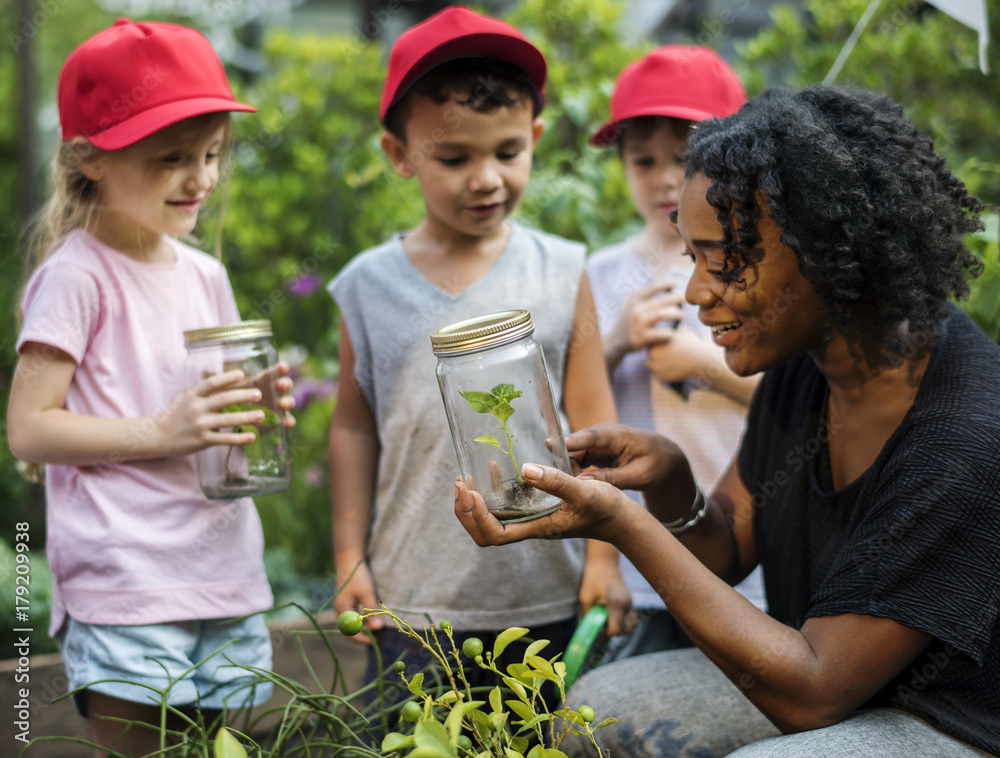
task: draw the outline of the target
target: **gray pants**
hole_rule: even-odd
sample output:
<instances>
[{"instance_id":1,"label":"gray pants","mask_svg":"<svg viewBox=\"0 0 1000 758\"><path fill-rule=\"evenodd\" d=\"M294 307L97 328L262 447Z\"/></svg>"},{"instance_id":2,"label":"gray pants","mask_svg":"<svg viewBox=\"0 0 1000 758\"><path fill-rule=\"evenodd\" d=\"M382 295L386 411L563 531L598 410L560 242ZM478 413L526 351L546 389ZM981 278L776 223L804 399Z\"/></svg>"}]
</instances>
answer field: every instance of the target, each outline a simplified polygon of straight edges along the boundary
<instances>
[{"instance_id":1,"label":"gray pants","mask_svg":"<svg viewBox=\"0 0 1000 758\"><path fill-rule=\"evenodd\" d=\"M932 728L922 720L898 709L880 709L859 713L832 727L783 736L698 649L679 649L622 660L588 672L572 689L567 697L571 706L586 704L594 708L597 723L608 717L616 717L619 723L596 730L598 743L615 758L817 758L971 758L989 755ZM577 737L565 740L561 748L572 758L597 756L592 744Z\"/></svg>"}]
</instances>

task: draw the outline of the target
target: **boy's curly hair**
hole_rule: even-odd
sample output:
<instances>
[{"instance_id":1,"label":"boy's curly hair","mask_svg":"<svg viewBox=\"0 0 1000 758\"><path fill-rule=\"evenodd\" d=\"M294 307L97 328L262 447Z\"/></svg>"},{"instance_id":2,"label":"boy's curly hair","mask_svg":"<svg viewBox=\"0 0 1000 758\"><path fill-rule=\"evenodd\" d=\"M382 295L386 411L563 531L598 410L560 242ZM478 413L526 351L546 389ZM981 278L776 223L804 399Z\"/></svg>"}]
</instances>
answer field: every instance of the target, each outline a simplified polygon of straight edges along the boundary
<instances>
[{"instance_id":1,"label":"boy's curly hair","mask_svg":"<svg viewBox=\"0 0 1000 758\"><path fill-rule=\"evenodd\" d=\"M405 128L410 115L412 95L427 97L439 105L453 99L457 104L479 112L489 113L501 107L512 107L527 98L532 104L532 116L537 116L541 109L541 103L527 74L522 68L512 63L499 59L485 57L481 58L465 58L448 61L433 68L419 78L400 100L392 106L385 116L386 129L405 143Z\"/></svg>"},{"instance_id":2,"label":"boy's curly hair","mask_svg":"<svg viewBox=\"0 0 1000 758\"><path fill-rule=\"evenodd\" d=\"M763 198L782 233L781 239L798 257L802 273L813 285L828 318L843 330L876 347L897 348L898 325L907 321L910 333L936 338L950 298L969 294L968 277L981 274L982 264L965 246L962 235L983 228L978 216L984 207L949 170L931 143L887 96L816 84L796 91L773 87L750 101L735 116L701 122L690 138L686 166L687 176L700 171L714 182L706 195L722 223L728 280L741 284L749 252L759 241L756 226L762 212L757 199Z\"/></svg>"}]
</instances>

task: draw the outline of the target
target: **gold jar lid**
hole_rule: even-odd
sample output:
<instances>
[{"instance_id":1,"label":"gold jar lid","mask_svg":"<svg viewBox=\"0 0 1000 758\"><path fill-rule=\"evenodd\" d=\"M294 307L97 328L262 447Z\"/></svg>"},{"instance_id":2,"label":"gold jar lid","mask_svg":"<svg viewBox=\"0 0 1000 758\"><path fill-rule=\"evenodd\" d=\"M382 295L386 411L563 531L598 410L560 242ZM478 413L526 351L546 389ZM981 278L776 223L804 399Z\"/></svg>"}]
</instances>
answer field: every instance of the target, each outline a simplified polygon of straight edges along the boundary
<instances>
[{"instance_id":1,"label":"gold jar lid","mask_svg":"<svg viewBox=\"0 0 1000 758\"><path fill-rule=\"evenodd\" d=\"M430 335L434 355L445 355L490 348L517 340L533 333L534 329L529 310L508 310L468 319L443 327Z\"/></svg>"},{"instance_id":2,"label":"gold jar lid","mask_svg":"<svg viewBox=\"0 0 1000 758\"><path fill-rule=\"evenodd\" d=\"M270 338L272 334L271 324L270 320L254 320L232 324L186 331L183 334L186 347L239 341L265 337Z\"/></svg>"}]
</instances>

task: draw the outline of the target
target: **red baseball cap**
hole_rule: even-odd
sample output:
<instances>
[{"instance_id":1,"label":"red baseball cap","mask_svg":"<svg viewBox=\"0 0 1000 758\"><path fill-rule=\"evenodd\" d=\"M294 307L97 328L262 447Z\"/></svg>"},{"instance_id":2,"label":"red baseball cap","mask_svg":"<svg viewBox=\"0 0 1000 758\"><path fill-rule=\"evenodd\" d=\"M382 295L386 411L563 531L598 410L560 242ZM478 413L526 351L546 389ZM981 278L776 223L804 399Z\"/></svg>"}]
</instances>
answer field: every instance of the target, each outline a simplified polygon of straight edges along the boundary
<instances>
[{"instance_id":1,"label":"red baseball cap","mask_svg":"<svg viewBox=\"0 0 1000 758\"><path fill-rule=\"evenodd\" d=\"M386 113L413 85L421 76L435 66L454 59L492 57L517 65L525 71L536 93L536 101L539 108L544 104L544 89L547 73L547 65L543 54L516 29L505 22L479 14L460 6L450 6L403 32L396 41L390 53L387 75L380 104L380 120L384 125Z\"/></svg>"},{"instance_id":2,"label":"red baseball cap","mask_svg":"<svg viewBox=\"0 0 1000 758\"><path fill-rule=\"evenodd\" d=\"M621 121L640 116L666 116L694 121L699 121L713 116L722 117L734 114L746 100L745 91L734 70L717 53L706 47L687 45L668 45L657 49L625 67L617 79L610 101L610 119L590 137L590 144L599 146L613 144L621 137Z\"/></svg>"},{"instance_id":3,"label":"red baseball cap","mask_svg":"<svg viewBox=\"0 0 1000 758\"><path fill-rule=\"evenodd\" d=\"M169 23L137 22L122 17L109 28L88 39L72 52L63 67L58 85L58 100L62 140L83 137L99 148L113 150L128 146L167 126L197 115L226 111L256 111L254 107L235 101L222 64L208 40L194 29Z\"/></svg>"}]
</instances>

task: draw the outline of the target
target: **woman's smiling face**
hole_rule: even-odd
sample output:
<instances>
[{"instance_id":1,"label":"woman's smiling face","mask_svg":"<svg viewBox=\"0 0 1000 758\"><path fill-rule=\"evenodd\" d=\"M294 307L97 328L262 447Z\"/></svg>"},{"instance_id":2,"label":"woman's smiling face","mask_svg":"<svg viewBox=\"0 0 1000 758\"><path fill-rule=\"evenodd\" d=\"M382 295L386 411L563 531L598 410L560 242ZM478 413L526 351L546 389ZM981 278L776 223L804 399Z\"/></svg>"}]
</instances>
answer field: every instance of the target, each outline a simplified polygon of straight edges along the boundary
<instances>
[{"instance_id":1,"label":"woman's smiling face","mask_svg":"<svg viewBox=\"0 0 1000 758\"><path fill-rule=\"evenodd\" d=\"M724 235L715 210L707 201L706 194L713 181L700 172L687 179L681 192L677 221L678 231L685 244L685 252L695 261L695 268L686 290L686 300L699 308L699 319L713 330L713 342L724 348L727 365L738 375L746 376L778 366L804 353L820 348L824 344L825 320L812 284L802 275L795 253L780 241L781 232L765 205L758 225L759 243L748 255L745 269L738 281L727 283L723 276L725 266Z\"/></svg>"}]
</instances>

